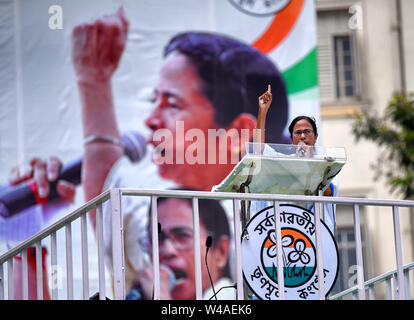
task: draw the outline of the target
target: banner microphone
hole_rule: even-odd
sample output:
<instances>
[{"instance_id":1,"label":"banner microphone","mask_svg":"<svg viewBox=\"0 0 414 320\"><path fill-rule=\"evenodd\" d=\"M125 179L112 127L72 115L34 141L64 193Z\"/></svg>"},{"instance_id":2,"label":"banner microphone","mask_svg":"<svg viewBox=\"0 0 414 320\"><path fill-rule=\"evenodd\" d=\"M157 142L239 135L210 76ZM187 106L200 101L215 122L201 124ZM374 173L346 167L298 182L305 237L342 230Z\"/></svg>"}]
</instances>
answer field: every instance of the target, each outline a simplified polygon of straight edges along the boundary
<instances>
[{"instance_id":1,"label":"banner microphone","mask_svg":"<svg viewBox=\"0 0 414 320\"><path fill-rule=\"evenodd\" d=\"M299 157L304 157L306 150L305 152L304 148L300 148L298 152ZM298 146L307 146L305 145L307 144L302 141L298 143Z\"/></svg>"},{"instance_id":2,"label":"banner microphone","mask_svg":"<svg viewBox=\"0 0 414 320\"><path fill-rule=\"evenodd\" d=\"M22 183L16 186L2 187L0 194L0 216L4 218L8 218L33 205L38 204L34 193L31 187L26 183ZM125 155L133 162L138 162L143 158L146 152L146 140L140 133L131 131L121 135L121 143L124 148ZM50 183L50 190L48 200L54 199L58 197L56 186L58 180L65 180L73 184L78 185L81 183L81 178L82 158L80 158L62 166L59 176L56 181Z\"/></svg>"},{"instance_id":3,"label":"banner microphone","mask_svg":"<svg viewBox=\"0 0 414 320\"><path fill-rule=\"evenodd\" d=\"M143 300L144 297L143 296L142 289L140 285L136 285L126 296L125 299L128 300ZM166 269L167 269L170 275L170 290L171 292L174 288L176 283L176 278L174 272L169 268L165 266L162 266Z\"/></svg>"}]
</instances>

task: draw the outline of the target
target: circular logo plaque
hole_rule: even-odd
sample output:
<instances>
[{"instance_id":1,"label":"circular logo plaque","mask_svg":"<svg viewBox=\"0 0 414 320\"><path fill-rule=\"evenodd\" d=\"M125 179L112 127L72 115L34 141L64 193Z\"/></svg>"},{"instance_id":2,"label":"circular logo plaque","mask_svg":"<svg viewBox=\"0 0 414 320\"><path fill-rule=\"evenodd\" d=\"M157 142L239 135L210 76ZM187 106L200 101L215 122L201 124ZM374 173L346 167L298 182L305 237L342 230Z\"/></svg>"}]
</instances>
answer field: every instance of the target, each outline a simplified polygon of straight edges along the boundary
<instances>
[{"instance_id":1,"label":"circular logo plaque","mask_svg":"<svg viewBox=\"0 0 414 320\"><path fill-rule=\"evenodd\" d=\"M293 300L302 300L319 299L318 270L316 258L316 232L313 213L303 208L293 205L280 205L281 241L284 280L285 298ZM242 254L243 276L249 287L255 295L261 299L268 300L278 299L279 295L277 271L277 250L274 219L274 207L270 206L257 213L249 222L244 231L242 241ZM325 289L325 295L328 295L336 280L339 268L339 257L336 243L332 234L325 224L321 220L321 232Z\"/></svg>"},{"instance_id":2,"label":"circular logo plaque","mask_svg":"<svg viewBox=\"0 0 414 320\"><path fill-rule=\"evenodd\" d=\"M258 16L262 16L273 15L283 9L288 5L291 0L229 0L236 8L245 13L252 15Z\"/></svg>"}]
</instances>

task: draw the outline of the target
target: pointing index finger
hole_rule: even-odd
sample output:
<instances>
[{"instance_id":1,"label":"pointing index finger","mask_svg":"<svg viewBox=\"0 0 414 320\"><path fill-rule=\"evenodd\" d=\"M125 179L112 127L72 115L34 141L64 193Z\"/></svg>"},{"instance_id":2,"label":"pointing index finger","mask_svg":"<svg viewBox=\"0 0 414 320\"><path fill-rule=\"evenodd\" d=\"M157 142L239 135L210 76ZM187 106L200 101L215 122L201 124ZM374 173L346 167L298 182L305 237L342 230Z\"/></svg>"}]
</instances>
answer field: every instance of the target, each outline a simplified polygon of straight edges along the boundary
<instances>
[{"instance_id":1,"label":"pointing index finger","mask_svg":"<svg viewBox=\"0 0 414 320\"><path fill-rule=\"evenodd\" d=\"M271 93L271 86L272 85L268 84L268 92Z\"/></svg>"}]
</instances>

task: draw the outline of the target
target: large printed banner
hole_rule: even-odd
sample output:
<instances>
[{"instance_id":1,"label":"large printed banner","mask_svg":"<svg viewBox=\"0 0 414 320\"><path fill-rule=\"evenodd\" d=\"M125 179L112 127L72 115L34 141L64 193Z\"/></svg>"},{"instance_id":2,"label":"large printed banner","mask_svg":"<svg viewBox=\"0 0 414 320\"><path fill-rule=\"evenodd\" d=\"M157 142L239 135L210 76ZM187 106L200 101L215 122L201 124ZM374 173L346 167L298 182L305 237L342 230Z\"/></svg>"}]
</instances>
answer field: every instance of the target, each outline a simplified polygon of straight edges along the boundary
<instances>
[{"instance_id":1,"label":"large printed banner","mask_svg":"<svg viewBox=\"0 0 414 320\"><path fill-rule=\"evenodd\" d=\"M99 191L112 187L125 187L151 189L178 188L209 190L220 182L237 162L222 161L222 154L240 156L244 141L249 140L256 121L258 97L271 87L273 102L267 117L266 140L270 143L290 143L287 126L296 115L309 115L320 121L317 72L315 4L313 0L120 0L7 0L0 3L0 152L0 198L6 205L0 205L0 239L2 252L29 237L87 200L93 192L87 186L95 185ZM107 136L119 130L127 156L116 162L108 176L79 182L74 203L47 202L41 206L34 204L39 195L10 204L8 195L16 186L9 186L8 176L17 165L55 156L65 164L84 156L84 134L89 136L89 143L97 143L93 127L106 137L98 145L114 143ZM125 200L127 281L130 290L134 272L146 262L136 244L143 244L147 228L148 203L134 203ZM187 298L190 271L181 270L181 264L166 263L177 279L172 298ZM232 128L237 136L237 145L227 148L211 144L210 134L212 129L217 139L224 129L228 134ZM173 239L179 248L192 247L178 236L190 231L191 224L181 228L179 233L176 228L166 229L165 239ZM96 177L100 166L88 166L85 177ZM172 210L189 204L167 202L159 205ZM108 154L104 152L98 164L106 164ZM205 228L215 224L200 219ZM228 262L226 257L217 267ZM106 214L106 224L111 222Z\"/></svg>"}]
</instances>

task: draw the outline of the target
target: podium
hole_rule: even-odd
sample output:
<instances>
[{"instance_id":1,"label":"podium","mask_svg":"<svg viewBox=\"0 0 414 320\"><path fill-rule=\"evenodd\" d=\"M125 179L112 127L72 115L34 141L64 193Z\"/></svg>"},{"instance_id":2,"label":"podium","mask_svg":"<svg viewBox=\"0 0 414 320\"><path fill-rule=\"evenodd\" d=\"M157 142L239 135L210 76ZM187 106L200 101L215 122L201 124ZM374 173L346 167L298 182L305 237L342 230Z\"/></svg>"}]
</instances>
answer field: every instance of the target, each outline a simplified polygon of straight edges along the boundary
<instances>
[{"instance_id":1,"label":"podium","mask_svg":"<svg viewBox=\"0 0 414 320\"><path fill-rule=\"evenodd\" d=\"M219 192L241 192L244 187L248 186L251 193L283 194L300 195L318 195L318 191L324 191L334 177L339 173L346 161L345 149L336 147L306 146L313 149L311 157L296 155L297 145L275 144L262 144L249 142L245 144L247 152L226 178L218 185L213 187L212 191Z\"/></svg>"},{"instance_id":2,"label":"podium","mask_svg":"<svg viewBox=\"0 0 414 320\"><path fill-rule=\"evenodd\" d=\"M346 163L346 156L345 149L336 147L305 146L273 144L246 143L246 153L241 160L221 183L213 187L212 191L219 192L258 193L296 195L321 195ZM283 259L283 269L286 297L290 299L311 299L318 295L313 291L317 287L316 257L315 220L311 211L299 205L290 203L280 205L281 238ZM243 273L245 281L255 296L264 299L278 298L278 283L277 279L275 222L273 212L273 204L260 201L254 202L266 204L250 215L250 201L242 200L241 204ZM322 221L321 228L323 261L327 261L327 266L324 265L325 281L329 292L335 283L339 267L339 260L337 247L333 234Z\"/></svg>"}]
</instances>

